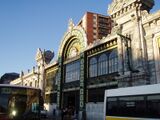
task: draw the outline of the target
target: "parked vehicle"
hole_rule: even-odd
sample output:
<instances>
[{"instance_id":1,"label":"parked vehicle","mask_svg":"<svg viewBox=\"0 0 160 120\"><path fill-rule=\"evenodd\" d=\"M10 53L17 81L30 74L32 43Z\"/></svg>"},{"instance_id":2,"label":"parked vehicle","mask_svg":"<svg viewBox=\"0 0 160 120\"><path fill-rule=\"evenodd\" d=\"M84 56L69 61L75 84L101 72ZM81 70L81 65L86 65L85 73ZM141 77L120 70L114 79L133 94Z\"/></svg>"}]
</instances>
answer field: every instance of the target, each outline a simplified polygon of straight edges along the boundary
<instances>
[{"instance_id":1,"label":"parked vehicle","mask_svg":"<svg viewBox=\"0 0 160 120\"><path fill-rule=\"evenodd\" d=\"M150 85L138 86L134 87L120 88L108 90L105 91L104 106L104 120L160 120L160 84L153 84L155 85Z\"/></svg>"},{"instance_id":2,"label":"parked vehicle","mask_svg":"<svg viewBox=\"0 0 160 120\"><path fill-rule=\"evenodd\" d=\"M40 107L42 103L41 90L36 88L30 87L18 86L14 85L10 85L0 84L0 120L39 120L40 118Z\"/></svg>"}]
</instances>

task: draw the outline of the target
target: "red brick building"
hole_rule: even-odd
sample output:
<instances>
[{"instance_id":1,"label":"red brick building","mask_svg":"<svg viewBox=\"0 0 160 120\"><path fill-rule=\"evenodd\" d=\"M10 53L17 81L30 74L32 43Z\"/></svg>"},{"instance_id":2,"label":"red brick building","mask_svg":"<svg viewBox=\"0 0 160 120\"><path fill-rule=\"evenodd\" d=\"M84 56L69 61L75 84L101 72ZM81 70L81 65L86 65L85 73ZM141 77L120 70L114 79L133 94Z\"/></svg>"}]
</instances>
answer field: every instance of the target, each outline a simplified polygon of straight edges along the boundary
<instances>
[{"instance_id":1,"label":"red brick building","mask_svg":"<svg viewBox=\"0 0 160 120\"><path fill-rule=\"evenodd\" d=\"M85 31L87 35L88 43L89 44L93 42L94 40L101 39L103 37L107 36L111 31L112 24L111 19L109 16L107 16L95 13L88 12L87 11L79 22L78 25L79 25L84 28Z\"/></svg>"}]
</instances>

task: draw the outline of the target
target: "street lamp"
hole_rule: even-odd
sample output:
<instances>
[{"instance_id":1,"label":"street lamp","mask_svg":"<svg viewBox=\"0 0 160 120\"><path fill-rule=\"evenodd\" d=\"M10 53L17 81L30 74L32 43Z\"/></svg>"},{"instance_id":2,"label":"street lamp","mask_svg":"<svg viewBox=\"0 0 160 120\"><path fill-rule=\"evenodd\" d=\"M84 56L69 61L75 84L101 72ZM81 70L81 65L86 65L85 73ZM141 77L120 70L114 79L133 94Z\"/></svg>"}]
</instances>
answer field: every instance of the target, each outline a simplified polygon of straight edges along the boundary
<instances>
[{"instance_id":1,"label":"street lamp","mask_svg":"<svg viewBox=\"0 0 160 120\"><path fill-rule=\"evenodd\" d=\"M116 34L119 35L122 39L122 40L124 43L126 48L127 58L127 62L128 70L131 72L130 76L131 78L130 82L130 86L132 86L132 73L137 73L140 71L138 70L134 70L132 67L130 60L130 56L131 52L130 54L131 47L129 46L129 42L131 42L131 38L127 36L125 36L119 33Z\"/></svg>"},{"instance_id":2,"label":"street lamp","mask_svg":"<svg viewBox=\"0 0 160 120\"><path fill-rule=\"evenodd\" d=\"M131 65L130 58L130 53L131 47L129 47L129 42L131 42L131 38L127 36L125 36L119 33L116 34L119 35L122 39L124 42L126 48L127 56L127 63L129 71L133 72L134 73L140 72L138 70L134 70Z\"/></svg>"},{"instance_id":3,"label":"street lamp","mask_svg":"<svg viewBox=\"0 0 160 120\"><path fill-rule=\"evenodd\" d=\"M131 42L131 41L130 37L125 36L121 34L117 33L117 35L119 35L122 39L124 42L126 48L127 58L127 63L129 71L133 72L133 70L131 66L130 57L130 50L128 50L132 48L129 47L129 42Z\"/></svg>"}]
</instances>

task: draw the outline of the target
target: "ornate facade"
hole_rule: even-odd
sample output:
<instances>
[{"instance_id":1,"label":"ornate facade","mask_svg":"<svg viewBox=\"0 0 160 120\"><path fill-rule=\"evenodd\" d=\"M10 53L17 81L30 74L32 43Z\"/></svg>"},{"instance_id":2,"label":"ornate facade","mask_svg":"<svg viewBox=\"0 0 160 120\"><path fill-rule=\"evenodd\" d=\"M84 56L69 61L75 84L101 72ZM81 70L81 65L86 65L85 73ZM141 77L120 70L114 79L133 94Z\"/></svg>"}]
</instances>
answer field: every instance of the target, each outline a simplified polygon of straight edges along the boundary
<instances>
[{"instance_id":1,"label":"ornate facade","mask_svg":"<svg viewBox=\"0 0 160 120\"><path fill-rule=\"evenodd\" d=\"M26 86L34 87L39 88L43 91L45 91L45 89L46 83L44 79L45 79L45 68L50 62L54 55L54 53L50 51L45 51L45 50L43 51L39 48L38 48L35 59L37 63L37 66L32 68L32 70L28 70L28 71L29 72L25 73L22 71L21 70L20 77L10 82L10 84L12 84Z\"/></svg>"},{"instance_id":2,"label":"ornate facade","mask_svg":"<svg viewBox=\"0 0 160 120\"><path fill-rule=\"evenodd\" d=\"M104 91L107 89L122 87L141 85L152 84L160 83L160 15L160 11L151 14L150 11L154 4L154 0L113 0L111 4L109 5L108 12L114 22L114 25L110 34L100 39L93 41L92 44L88 44L87 34L83 28L79 25L74 25L72 21L69 22L68 30L67 31L62 38L58 54L58 57L56 62L45 65L45 68L41 71L44 75L46 105L48 106L48 110L52 112L53 108L58 111L67 106L74 106L75 110L79 113L79 117L84 119L91 120L95 119L99 120L103 119L103 107Z\"/></svg>"}]
</instances>

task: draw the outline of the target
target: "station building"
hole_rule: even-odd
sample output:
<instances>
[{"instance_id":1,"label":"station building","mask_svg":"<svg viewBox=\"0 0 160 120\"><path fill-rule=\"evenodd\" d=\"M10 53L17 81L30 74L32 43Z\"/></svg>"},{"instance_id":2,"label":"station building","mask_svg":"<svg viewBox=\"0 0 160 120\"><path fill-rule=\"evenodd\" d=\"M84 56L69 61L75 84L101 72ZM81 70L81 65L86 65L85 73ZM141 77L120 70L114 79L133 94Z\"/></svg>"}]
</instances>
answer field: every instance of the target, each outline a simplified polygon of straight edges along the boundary
<instances>
[{"instance_id":1,"label":"station building","mask_svg":"<svg viewBox=\"0 0 160 120\"><path fill-rule=\"evenodd\" d=\"M160 83L160 15L160 11L151 14L150 11L154 5L154 0L112 0L112 2L108 8L108 13L110 17L88 12L84 16L76 26L71 19L69 22L68 28L61 41L58 53L58 59L52 63L43 64L44 68L41 71L43 76L40 81L43 81L43 87L45 102L48 110L52 113L52 109L59 110L68 106L73 106L79 114L79 117L86 117L87 120L99 120L103 119L103 111L104 91L107 89L132 86L152 84ZM100 21L104 21L103 22L99 24ZM102 20L100 20L102 16Z\"/></svg>"}]
</instances>

